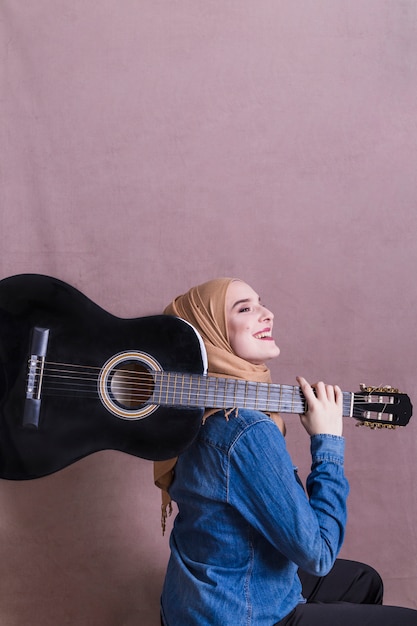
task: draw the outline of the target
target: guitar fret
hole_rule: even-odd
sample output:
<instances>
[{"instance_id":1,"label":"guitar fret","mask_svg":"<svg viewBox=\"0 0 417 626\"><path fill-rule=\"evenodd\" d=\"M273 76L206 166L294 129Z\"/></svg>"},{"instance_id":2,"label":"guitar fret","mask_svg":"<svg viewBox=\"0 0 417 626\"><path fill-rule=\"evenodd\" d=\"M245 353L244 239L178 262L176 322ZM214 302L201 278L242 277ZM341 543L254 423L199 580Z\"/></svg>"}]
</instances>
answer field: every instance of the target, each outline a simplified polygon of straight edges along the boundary
<instances>
[{"instance_id":1,"label":"guitar fret","mask_svg":"<svg viewBox=\"0 0 417 626\"><path fill-rule=\"evenodd\" d=\"M249 381L245 381L244 386L244 395L245 399L244 402L244 408L247 408L247 399L249 395Z\"/></svg>"},{"instance_id":2,"label":"guitar fret","mask_svg":"<svg viewBox=\"0 0 417 626\"><path fill-rule=\"evenodd\" d=\"M234 386L233 395L233 407L236 407L238 403L238 398L237 393L239 388L237 382L238 384L238 382L236 378L233 382L233 388Z\"/></svg>"},{"instance_id":3,"label":"guitar fret","mask_svg":"<svg viewBox=\"0 0 417 626\"><path fill-rule=\"evenodd\" d=\"M219 405L224 408L225 408L226 392L227 379L222 379L218 378L217 381L217 386L219 398Z\"/></svg>"},{"instance_id":4,"label":"guitar fret","mask_svg":"<svg viewBox=\"0 0 417 626\"><path fill-rule=\"evenodd\" d=\"M205 405L210 408L214 406L214 377L208 377L206 381L206 390L205 401Z\"/></svg>"},{"instance_id":5,"label":"guitar fret","mask_svg":"<svg viewBox=\"0 0 417 626\"><path fill-rule=\"evenodd\" d=\"M172 390L172 400L173 404L176 404L176 396L177 378L177 374L174 374L173 379L174 377L174 382Z\"/></svg>"},{"instance_id":6,"label":"guitar fret","mask_svg":"<svg viewBox=\"0 0 417 626\"><path fill-rule=\"evenodd\" d=\"M231 379L227 379L225 389L224 407L231 408L227 405L234 406L236 403L234 395L235 385L235 380Z\"/></svg>"},{"instance_id":7,"label":"guitar fret","mask_svg":"<svg viewBox=\"0 0 417 626\"><path fill-rule=\"evenodd\" d=\"M201 396L200 395L201 389L201 379L199 376L198 380L197 391L197 397Z\"/></svg>"},{"instance_id":8,"label":"guitar fret","mask_svg":"<svg viewBox=\"0 0 417 626\"><path fill-rule=\"evenodd\" d=\"M230 388L230 379L225 379L217 378L217 392L218 400L217 405L223 408L227 408L228 392ZM233 404L231 400L229 404Z\"/></svg>"},{"instance_id":9,"label":"guitar fret","mask_svg":"<svg viewBox=\"0 0 417 626\"><path fill-rule=\"evenodd\" d=\"M192 382L192 377L190 376L186 378L188 378L188 404L191 404L191 400Z\"/></svg>"},{"instance_id":10,"label":"guitar fret","mask_svg":"<svg viewBox=\"0 0 417 626\"><path fill-rule=\"evenodd\" d=\"M263 410L263 411L267 410L268 406L266 400L266 395L267 391L265 385L263 384L257 384L255 394L256 402L256 406L258 410Z\"/></svg>"},{"instance_id":11,"label":"guitar fret","mask_svg":"<svg viewBox=\"0 0 417 626\"><path fill-rule=\"evenodd\" d=\"M233 396L234 382L236 382L232 379L226 379L226 383L224 389L224 397L223 406L226 408L231 408L227 405L235 406L236 402L232 400ZM226 401L230 398L230 402Z\"/></svg>"},{"instance_id":12,"label":"guitar fret","mask_svg":"<svg viewBox=\"0 0 417 626\"><path fill-rule=\"evenodd\" d=\"M180 386L180 391L179 404L182 405L183 405L183 397L184 381L184 377L182 376L180 376L181 385ZM177 378L178 380L178 377Z\"/></svg>"}]
</instances>

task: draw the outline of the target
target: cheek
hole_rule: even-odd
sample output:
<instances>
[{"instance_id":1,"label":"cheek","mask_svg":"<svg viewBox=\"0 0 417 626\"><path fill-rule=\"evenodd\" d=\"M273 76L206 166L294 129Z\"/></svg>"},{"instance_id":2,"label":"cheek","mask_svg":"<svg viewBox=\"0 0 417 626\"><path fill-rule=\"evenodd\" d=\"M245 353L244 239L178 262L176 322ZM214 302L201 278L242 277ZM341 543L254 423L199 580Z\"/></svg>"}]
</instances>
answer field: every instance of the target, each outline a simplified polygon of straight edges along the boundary
<instances>
[{"instance_id":1,"label":"cheek","mask_svg":"<svg viewBox=\"0 0 417 626\"><path fill-rule=\"evenodd\" d=\"M239 356L246 350L248 344L248 340L252 337L251 333L250 326L246 324L235 325L231 326L229 330L229 342L233 352Z\"/></svg>"},{"instance_id":2,"label":"cheek","mask_svg":"<svg viewBox=\"0 0 417 626\"><path fill-rule=\"evenodd\" d=\"M233 351L235 352L238 347L239 343L239 338L241 335L242 330L240 329L238 324L234 323L230 323L228 327L228 335L229 343Z\"/></svg>"},{"instance_id":3,"label":"cheek","mask_svg":"<svg viewBox=\"0 0 417 626\"><path fill-rule=\"evenodd\" d=\"M235 334L232 329L230 329L228 334L229 336L229 343L234 353L235 351L236 353L236 338Z\"/></svg>"}]
</instances>

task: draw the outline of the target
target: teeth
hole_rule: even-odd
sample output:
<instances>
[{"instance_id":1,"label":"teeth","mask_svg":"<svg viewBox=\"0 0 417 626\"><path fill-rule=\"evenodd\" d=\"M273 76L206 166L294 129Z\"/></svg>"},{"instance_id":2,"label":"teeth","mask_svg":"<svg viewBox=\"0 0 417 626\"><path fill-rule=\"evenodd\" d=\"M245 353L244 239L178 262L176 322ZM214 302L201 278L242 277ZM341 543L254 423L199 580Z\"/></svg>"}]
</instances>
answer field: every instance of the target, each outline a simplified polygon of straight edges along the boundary
<instances>
[{"instance_id":1,"label":"teeth","mask_svg":"<svg viewBox=\"0 0 417 626\"><path fill-rule=\"evenodd\" d=\"M260 333L255 335L256 338L260 339L268 337L271 337L271 333L270 332L266 332L264 333Z\"/></svg>"}]
</instances>

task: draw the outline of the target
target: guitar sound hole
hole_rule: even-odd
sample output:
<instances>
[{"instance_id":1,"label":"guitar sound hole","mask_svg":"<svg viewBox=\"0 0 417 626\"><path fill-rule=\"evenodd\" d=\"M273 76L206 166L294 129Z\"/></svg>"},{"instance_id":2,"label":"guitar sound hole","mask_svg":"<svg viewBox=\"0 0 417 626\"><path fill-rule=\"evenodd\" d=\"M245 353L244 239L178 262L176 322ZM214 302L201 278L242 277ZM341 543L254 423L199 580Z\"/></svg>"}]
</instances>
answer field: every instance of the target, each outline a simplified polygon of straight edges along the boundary
<instances>
[{"instance_id":1,"label":"guitar sound hole","mask_svg":"<svg viewBox=\"0 0 417 626\"><path fill-rule=\"evenodd\" d=\"M136 360L122 362L114 368L109 379L109 390L113 400L116 404L125 409L136 410L140 408L150 400L154 390L154 381L153 377L150 373L141 363Z\"/></svg>"}]
</instances>

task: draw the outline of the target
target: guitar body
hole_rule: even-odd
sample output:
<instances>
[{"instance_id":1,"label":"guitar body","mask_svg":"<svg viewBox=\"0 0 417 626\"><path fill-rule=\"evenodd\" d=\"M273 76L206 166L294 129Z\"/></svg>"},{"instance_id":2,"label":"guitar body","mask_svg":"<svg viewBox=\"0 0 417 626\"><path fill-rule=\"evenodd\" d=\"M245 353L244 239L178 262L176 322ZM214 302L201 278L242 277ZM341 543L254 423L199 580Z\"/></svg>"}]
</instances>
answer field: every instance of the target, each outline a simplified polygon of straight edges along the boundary
<instances>
[{"instance_id":1,"label":"guitar body","mask_svg":"<svg viewBox=\"0 0 417 626\"><path fill-rule=\"evenodd\" d=\"M38 407L37 419L27 418L28 362L32 353L34 329L47 330L45 357L49 363L82 364L94 372L100 372L106 363L120 353L149 354L162 370L205 374L205 358L199 337L191 326L178 318L163 315L131 319L122 319L109 314L71 286L55 278L33 274L24 274L0 280L0 478L20 480L35 478L52 473L96 451L107 449L115 449L147 459L161 460L177 456L194 440L200 426L204 408L156 406L149 415L127 410L128 418L109 410L100 398L95 382L92 394L81 393L54 395L40 393L40 399L30 401Z\"/></svg>"}]
</instances>

